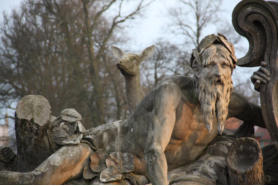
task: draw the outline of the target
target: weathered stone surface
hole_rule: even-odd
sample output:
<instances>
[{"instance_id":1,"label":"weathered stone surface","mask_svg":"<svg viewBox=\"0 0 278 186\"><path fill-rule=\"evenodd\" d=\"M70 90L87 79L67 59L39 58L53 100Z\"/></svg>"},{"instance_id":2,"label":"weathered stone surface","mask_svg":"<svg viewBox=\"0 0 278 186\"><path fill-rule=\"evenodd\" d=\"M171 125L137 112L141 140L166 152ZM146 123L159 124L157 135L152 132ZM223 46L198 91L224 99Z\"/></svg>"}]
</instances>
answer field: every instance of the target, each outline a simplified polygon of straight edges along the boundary
<instances>
[{"instance_id":1,"label":"weathered stone surface","mask_svg":"<svg viewBox=\"0 0 278 186\"><path fill-rule=\"evenodd\" d=\"M99 173L106 168L105 162L106 158L108 155L105 153L100 151L98 152L93 153L90 157L90 169L94 172Z\"/></svg>"},{"instance_id":2,"label":"weathered stone surface","mask_svg":"<svg viewBox=\"0 0 278 186\"><path fill-rule=\"evenodd\" d=\"M131 184L128 180L124 180L109 182L105 183L101 182L99 178L97 178L93 179L90 183L90 185L131 185Z\"/></svg>"},{"instance_id":3,"label":"weathered stone surface","mask_svg":"<svg viewBox=\"0 0 278 186\"><path fill-rule=\"evenodd\" d=\"M145 176L132 173L128 173L130 174L125 174L124 177L126 179L133 185L145 185L149 183L148 179L145 177Z\"/></svg>"},{"instance_id":4,"label":"weathered stone surface","mask_svg":"<svg viewBox=\"0 0 278 186\"><path fill-rule=\"evenodd\" d=\"M105 183L109 182L118 181L122 180L123 176L118 169L117 169L113 167L109 167L105 169L101 172L100 177L100 181Z\"/></svg>"},{"instance_id":5,"label":"weathered stone surface","mask_svg":"<svg viewBox=\"0 0 278 186\"><path fill-rule=\"evenodd\" d=\"M49 156L54 152L51 150L48 138L47 131L47 126L49 125L41 126L36 123L32 122L33 120L29 121L24 119L20 119L16 118L15 125L17 145L17 170L20 171L28 171L32 170L38 166L41 163Z\"/></svg>"},{"instance_id":6,"label":"weathered stone surface","mask_svg":"<svg viewBox=\"0 0 278 186\"><path fill-rule=\"evenodd\" d=\"M62 184L69 180L76 178L81 175L84 167L88 160L91 153L92 152L89 146L85 144L81 144L79 145L65 146L59 149L42 163L38 167L32 171L24 172L25 173L20 172L0 171L0 184L25 184L32 185L30 184L51 185L55 185Z\"/></svg>"},{"instance_id":7,"label":"weathered stone surface","mask_svg":"<svg viewBox=\"0 0 278 186\"><path fill-rule=\"evenodd\" d=\"M69 122L73 122L80 121L82 120L82 116L73 108L69 108L62 110L60 114L60 115L62 119L63 120Z\"/></svg>"},{"instance_id":8,"label":"weathered stone surface","mask_svg":"<svg viewBox=\"0 0 278 186\"><path fill-rule=\"evenodd\" d=\"M134 155L133 155L130 153L114 152L109 155L109 156L106 160L106 166L109 167L114 167L118 169L121 173L129 173L135 171L134 164Z\"/></svg>"},{"instance_id":9,"label":"weathered stone surface","mask_svg":"<svg viewBox=\"0 0 278 186\"><path fill-rule=\"evenodd\" d=\"M92 171L90 168L88 163L87 163L84 168L83 173L83 178L86 180L90 180L98 176L99 175L93 172Z\"/></svg>"},{"instance_id":10,"label":"weathered stone surface","mask_svg":"<svg viewBox=\"0 0 278 186\"><path fill-rule=\"evenodd\" d=\"M117 57L119 61L117 64L118 69L120 70L125 79L126 85L126 94L130 113L131 113L135 110L137 103L138 105L144 96L144 92L141 86L140 81L140 64L145 60L151 56L153 55L155 47L153 45L149 47L148 47L140 54L125 53L120 49L116 47L112 47L112 51L115 57Z\"/></svg>"},{"instance_id":11,"label":"weathered stone surface","mask_svg":"<svg viewBox=\"0 0 278 186\"><path fill-rule=\"evenodd\" d=\"M40 95L26 95L28 96L24 96L18 103L16 110L17 117L20 119L24 119L30 121L33 119L34 122L40 126L42 126L46 124L50 119L51 109L51 107L47 99L44 97Z\"/></svg>"},{"instance_id":12,"label":"weathered stone surface","mask_svg":"<svg viewBox=\"0 0 278 186\"><path fill-rule=\"evenodd\" d=\"M66 185L89 185L89 182L87 180L83 179L83 176L82 178L74 179L70 180L63 184Z\"/></svg>"},{"instance_id":13,"label":"weathered stone surface","mask_svg":"<svg viewBox=\"0 0 278 186\"><path fill-rule=\"evenodd\" d=\"M168 174L170 184L175 184L173 185L182 184L191 184L195 185L196 184L200 185L203 184L207 185L214 184L212 185L221 184L228 184L227 176L226 163L226 157L228 153L228 150L235 139L230 137L222 136L217 136L215 140L209 145L206 151L199 159L188 165L181 166L178 168L169 171Z\"/></svg>"},{"instance_id":14,"label":"weathered stone surface","mask_svg":"<svg viewBox=\"0 0 278 186\"><path fill-rule=\"evenodd\" d=\"M0 147L0 161L5 162L3 163L8 163L12 161L13 161L16 156L14 152L13 152L11 148L7 147Z\"/></svg>"},{"instance_id":15,"label":"weathered stone surface","mask_svg":"<svg viewBox=\"0 0 278 186\"><path fill-rule=\"evenodd\" d=\"M278 151L275 145L267 145L269 146L265 146L262 150L263 156L263 166L265 177L265 184L274 185L278 185L278 171L274 171L274 170L278 170Z\"/></svg>"},{"instance_id":16,"label":"weathered stone surface","mask_svg":"<svg viewBox=\"0 0 278 186\"><path fill-rule=\"evenodd\" d=\"M74 134L69 133L66 125L62 126L61 126L53 128L50 135L52 136L55 143L59 145L79 144L83 136L83 135L79 133L76 134L72 133Z\"/></svg>"},{"instance_id":17,"label":"weathered stone surface","mask_svg":"<svg viewBox=\"0 0 278 186\"><path fill-rule=\"evenodd\" d=\"M262 185L264 183L263 160L262 153L259 143L253 138L246 137L244 138L239 138L235 140L229 149L229 151L227 155L227 163L229 179L230 183L229 184L235 185L239 184L243 185L256 184Z\"/></svg>"},{"instance_id":18,"label":"weathered stone surface","mask_svg":"<svg viewBox=\"0 0 278 186\"><path fill-rule=\"evenodd\" d=\"M65 109L60 113L62 114L58 117L52 122L50 124L47 131L52 150L54 151L56 150L63 145L68 145L79 144L81 141L83 137L83 133L86 130L80 121L83 117L74 109Z\"/></svg>"},{"instance_id":19,"label":"weathered stone surface","mask_svg":"<svg viewBox=\"0 0 278 186\"><path fill-rule=\"evenodd\" d=\"M12 150L11 148L7 147L0 147L0 170L15 170L16 168L16 155Z\"/></svg>"}]
</instances>

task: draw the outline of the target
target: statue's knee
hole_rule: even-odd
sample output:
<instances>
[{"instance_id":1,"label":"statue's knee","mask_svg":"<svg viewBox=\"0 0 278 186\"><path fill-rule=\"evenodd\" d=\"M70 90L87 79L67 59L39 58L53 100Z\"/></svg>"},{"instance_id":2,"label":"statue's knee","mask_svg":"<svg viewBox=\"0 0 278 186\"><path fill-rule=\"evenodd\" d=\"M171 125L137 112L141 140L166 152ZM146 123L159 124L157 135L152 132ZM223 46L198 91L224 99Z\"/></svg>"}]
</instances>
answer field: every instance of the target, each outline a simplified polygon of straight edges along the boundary
<instances>
[{"instance_id":1,"label":"statue's knee","mask_svg":"<svg viewBox=\"0 0 278 186\"><path fill-rule=\"evenodd\" d=\"M154 144L152 145L144 152L145 156L145 160L146 159L148 164L156 161L161 157L162 153L164 153L162 147L159 145Z\"/></svg>"}]
</instances>

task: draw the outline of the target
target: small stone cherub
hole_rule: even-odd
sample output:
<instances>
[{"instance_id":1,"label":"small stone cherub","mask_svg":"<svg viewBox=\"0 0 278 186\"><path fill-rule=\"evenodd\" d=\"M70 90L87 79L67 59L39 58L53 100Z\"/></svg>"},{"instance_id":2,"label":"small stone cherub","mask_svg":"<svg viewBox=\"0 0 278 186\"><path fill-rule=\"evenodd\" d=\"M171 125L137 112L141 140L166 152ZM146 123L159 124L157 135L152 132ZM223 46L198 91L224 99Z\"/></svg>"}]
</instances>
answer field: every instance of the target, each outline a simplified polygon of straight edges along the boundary
<instances>
[{"instance_id":1,"label":"small stone cherub","mask_svg":"<svg viewBox=\"0 0 278 186\"><path fill-rule=\"evenodd\" d=\"M79 144L83 136L83 132L86 130L82 123L81 124L82 117L75 109L71 108L67 108L67 109L62 110L60 116L54 120L55 121L51 123L50 129L48 131L48 135L50 139L50 143L52 147L53 150L55 151L59 148L64 145L68 145Z\"/></svg>"}]
</instances>

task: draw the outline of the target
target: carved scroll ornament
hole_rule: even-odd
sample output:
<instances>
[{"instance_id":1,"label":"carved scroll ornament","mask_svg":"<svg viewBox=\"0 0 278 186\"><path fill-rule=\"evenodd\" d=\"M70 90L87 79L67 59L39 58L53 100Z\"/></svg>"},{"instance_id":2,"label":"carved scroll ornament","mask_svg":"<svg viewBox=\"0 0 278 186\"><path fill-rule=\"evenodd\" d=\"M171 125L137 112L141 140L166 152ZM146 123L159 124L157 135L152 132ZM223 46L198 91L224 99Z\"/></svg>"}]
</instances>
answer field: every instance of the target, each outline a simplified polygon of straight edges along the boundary
<instances>
[{"instance_id":1,"label":"carved scroll ornament","mask_svg":"<svg viewBox=\"0 0 278 186\"><path fill-rule=\"evenodd\" d=\"M267 62L267 67L270 71L271 75L271 79L269 83L260 87L260 94L262 111L266 127L270 133L271 137L277 148L278 148L278 60L277 56L278 42L278 2L271 1L255 0L243 0L236 6L233 12L233 23L234 27L238 33L247 38L249 42L249 50L247 54L238 61L238 66L250 67L259 66L262 60L263 61Z\"/></svg>"}]
</instances>

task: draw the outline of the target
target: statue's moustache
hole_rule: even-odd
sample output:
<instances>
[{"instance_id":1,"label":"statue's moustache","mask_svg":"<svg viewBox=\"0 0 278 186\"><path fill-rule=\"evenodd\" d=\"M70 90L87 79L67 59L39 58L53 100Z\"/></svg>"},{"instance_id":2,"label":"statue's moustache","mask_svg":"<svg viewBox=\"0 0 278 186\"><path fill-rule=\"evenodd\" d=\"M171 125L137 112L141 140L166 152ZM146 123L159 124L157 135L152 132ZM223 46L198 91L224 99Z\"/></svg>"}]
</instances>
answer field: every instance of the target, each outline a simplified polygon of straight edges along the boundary
<instances>
[{"instance_id":1,"label":"statue's moustache","mask_svg":"<svg viewBox=\"0 0 278 186\"><path fill-rule=\"evenodd\" d=\"M220 77L216 76L212 78L211 81L212 83L216 85L220 85L224 86L226 82L224 78L222 77Z\"/></svg>"}]
</instances>

